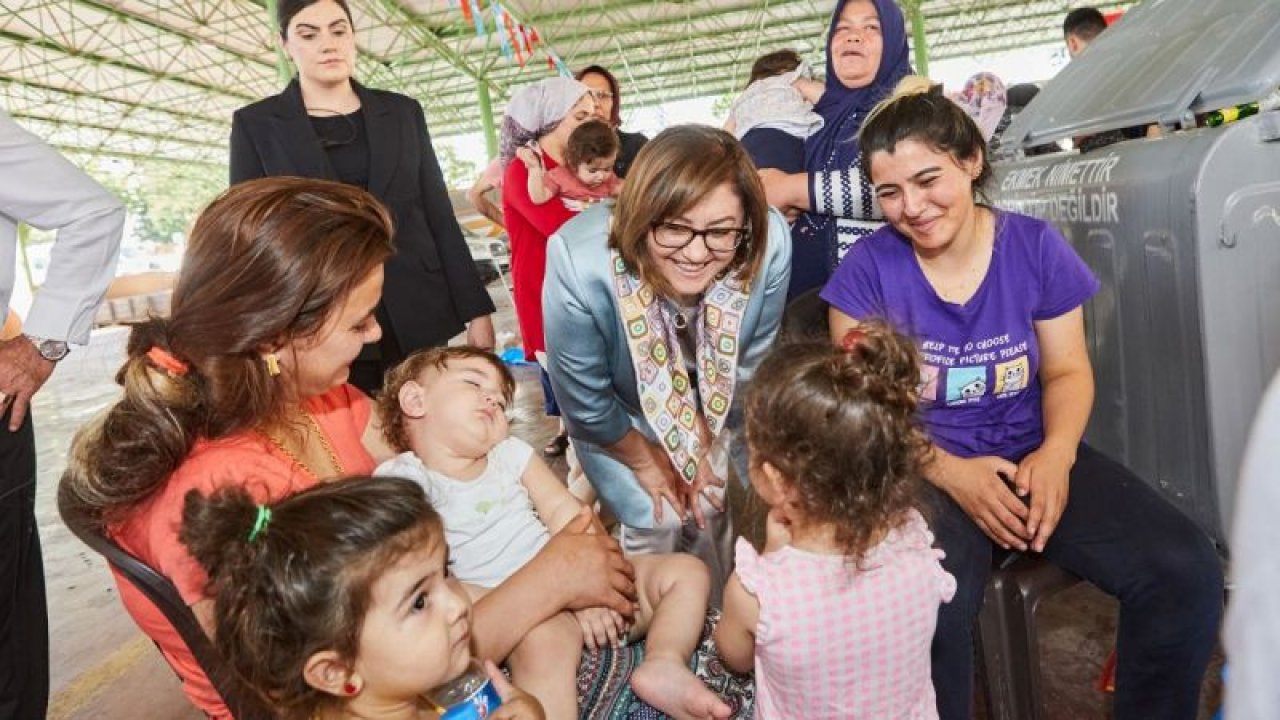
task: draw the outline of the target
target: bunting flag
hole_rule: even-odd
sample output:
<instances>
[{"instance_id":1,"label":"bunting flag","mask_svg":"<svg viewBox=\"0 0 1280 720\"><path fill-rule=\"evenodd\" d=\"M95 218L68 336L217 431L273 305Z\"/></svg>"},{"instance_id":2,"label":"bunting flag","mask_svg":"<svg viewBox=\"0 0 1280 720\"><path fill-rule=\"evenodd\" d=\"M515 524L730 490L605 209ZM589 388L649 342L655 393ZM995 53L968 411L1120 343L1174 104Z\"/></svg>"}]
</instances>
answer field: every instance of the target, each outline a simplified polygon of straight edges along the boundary
<instances>
[{"instance_id":1,"label":"bunting flag","mask_svg":"<svg viewBox=\"0 0 1280 720\"><path fill-rule=\"evenodd\" d=\"M482 16L482 8L480 4L480 0L460 0L467 6L468 10L467 14L469 18L474 24L476 31L477 37L484 37L486 33L485 25Z\"/></svg>"},{"instance_id":2,"label":"bunting flag","mask_svg":"<svg viewBox=\"0 0 1280 720\"><path fill-rule=\"evenodd\" d=\"M521 45L526 55L532 55L533 50L533 46L530 39L527 28L522 24L517 24L516 28L518 37Z\"/></svg>"},{"instance_id":3,"label":"bunting flag","mask_svg":"<svg viewBox=\"0 0 1280 720\"><path fill-rule=\"evenodd\" d=\"M500 47L500 51L503 57L509 60L513 59L514 53L508 36L504 29L505 24L504 19L504 11L500 4L496 0L492 0L491 5L492 14L495 32L499 39Z\"/></svg>"},{"instance_id":4,"label":"bunting flag","mask_svg":"<svg viewBox=\"0 0 1280 720\"><path fill-rule=\"evenodd\" d=\"M509 13L503 12L503 25L509 42L513 49L516 62L523 68L525 64L523 44L519 36L516 31L516 26Z\"/></svg>"},{"instance_id":5,"label":"bunting flag","mask_svg":"<svg viewBox=\"0 0 1280 720\"><path fill-rule=\"evenodd\" d=\"M501 54L508 62L513 60L523 67L534 58L535 50L541 46L542 40L536 28L522 23L496 0L490 0L490 14L493 25L493 30L497 35ZM477 37L486 37L489 31L484 15L483 0L449 0L450 7L460 7L464 20L475 27ZM567 66L552 50L546 49L547 64L550 70L566 76L570 75Z\"/></svg>"},{"instance_id":6,"label":"bunting flag","mask_svg":"<svg viewBox=\"0 0 1280 720\"><path fill-rule=\"evenodd\" d=\"M548 61L549 69L556 72L560 75L566 77L571 77L572 75L567 66L555 52L547 47L546 52Z\"/></svg>"}]
</instances>

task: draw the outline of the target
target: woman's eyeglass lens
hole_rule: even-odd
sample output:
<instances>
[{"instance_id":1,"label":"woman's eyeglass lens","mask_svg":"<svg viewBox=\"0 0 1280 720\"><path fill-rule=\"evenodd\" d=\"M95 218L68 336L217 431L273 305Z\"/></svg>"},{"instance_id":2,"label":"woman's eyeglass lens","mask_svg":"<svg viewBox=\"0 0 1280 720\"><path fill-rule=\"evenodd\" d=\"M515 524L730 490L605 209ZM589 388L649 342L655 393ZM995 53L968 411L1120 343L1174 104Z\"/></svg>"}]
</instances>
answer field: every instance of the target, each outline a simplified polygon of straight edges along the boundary
<instances>
[{"instance_id":1,"label":"woman's eyeglass lens","mask_svg":"<svg viewBox=\"0 0 1280 720\"><path fill-rule=\"evenodd\" d=\"M712 252L731 252L739 247L748 234L748 228L711 228L700 230L676 223L664 222L654 224L652 229L655 242L662 247L675 250L686 247L697 237L701 236L706 247Z\"/></svg>"}]
</instances>

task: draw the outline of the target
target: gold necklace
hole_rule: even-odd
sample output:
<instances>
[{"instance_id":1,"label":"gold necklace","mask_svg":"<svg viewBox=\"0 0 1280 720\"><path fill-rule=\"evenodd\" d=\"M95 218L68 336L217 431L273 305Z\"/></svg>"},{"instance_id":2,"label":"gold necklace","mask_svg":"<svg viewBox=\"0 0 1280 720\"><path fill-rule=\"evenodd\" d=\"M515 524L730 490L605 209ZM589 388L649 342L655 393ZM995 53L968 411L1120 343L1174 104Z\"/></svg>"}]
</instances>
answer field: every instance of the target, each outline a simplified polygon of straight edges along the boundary
<instances>
[{"instance_id":1,"label":"gold necklace","mask_svg":"<svg viewBox=\"0 0 1280 720\"><path fill-rule=\"evenodd\" d=\"M303 411L302 415L308 423L314 435L318 438L330 461L332 467L336 472L335 477L340 477L346 474L343 466L322 428L311 414ZM288 447L283 441L266 430L261 431L267 440L298 467L311 474L318 479L325 477L320 473L316 472L292 451Z\"/></svg>"}]
</instances>

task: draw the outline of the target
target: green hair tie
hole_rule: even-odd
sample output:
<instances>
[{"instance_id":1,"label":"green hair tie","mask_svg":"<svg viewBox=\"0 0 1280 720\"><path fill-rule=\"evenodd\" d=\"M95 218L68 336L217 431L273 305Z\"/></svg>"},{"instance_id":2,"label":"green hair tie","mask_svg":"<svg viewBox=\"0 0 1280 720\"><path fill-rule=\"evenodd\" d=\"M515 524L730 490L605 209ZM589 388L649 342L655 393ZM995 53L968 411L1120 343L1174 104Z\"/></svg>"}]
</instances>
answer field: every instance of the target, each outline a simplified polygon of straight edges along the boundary
<instances>
[{"instance_id":1,"label":"green hair tie","mask_svg":"<svg viewBox=\"0 0 1280 720\"><path fill-rule=\"evenodd\" d=\"M248 536L248 542L253 543L262 532L267 528L272 516L272 511L267 505L257 505L257 516L253 527Z\"/></svg>"}]
</instances>

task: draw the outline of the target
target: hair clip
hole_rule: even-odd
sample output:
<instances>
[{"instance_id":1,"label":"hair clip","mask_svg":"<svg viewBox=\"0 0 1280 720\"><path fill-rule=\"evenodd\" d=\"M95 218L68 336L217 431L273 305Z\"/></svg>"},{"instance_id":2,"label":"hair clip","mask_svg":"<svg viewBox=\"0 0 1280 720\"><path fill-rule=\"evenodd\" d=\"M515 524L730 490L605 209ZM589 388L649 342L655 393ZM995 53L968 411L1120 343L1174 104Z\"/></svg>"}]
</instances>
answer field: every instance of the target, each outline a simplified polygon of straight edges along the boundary
<instances>
[{"instance_id":1,"label":"hair clip","mask_svg":"<svg viewBox=\"0 0 1280 720\"><path fill-rule=\"evenodd\" d=\"M861 327L855 327L847 331L840 343L840 347L847 352L852 352L856 347L866 337L866 333Z\"/></svg>"},{"instance_id":2,"label":"hair clip","mask_svg":"<svg viewBox=\"0 0 1280 720\"><path fill-rule=\"evenodd\" d=\"M264 355L267 370L269 375L273 377L281 375L281 369L278 355L274 352L269 352Z\"/></svg>"},{"instance_id":3,"label":"hair clip","mask_svg":"<svg viewBox=\"0 0 1280 720\"><path fill-rule=\"evenodd\" d=\"M158 346L153 346L145 353L152 365L158 369L162 370L172 377L185 376L189 371L189 365L179 359L170 352Z\"/></svg>"},{"instance_id":4,"label":"hair clip","mask_svg":"<svg viewBox=\"0 0 1280 720\"><path fill-rule=\"evenodd\" d=\"M267 505L257 505L257 514L254 525L248 536L248 542L253 543L261 533L265 531L272 517L272 511Z\"/></svg>"}]
</instances>

